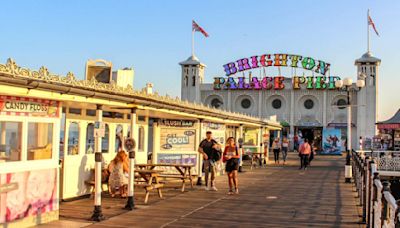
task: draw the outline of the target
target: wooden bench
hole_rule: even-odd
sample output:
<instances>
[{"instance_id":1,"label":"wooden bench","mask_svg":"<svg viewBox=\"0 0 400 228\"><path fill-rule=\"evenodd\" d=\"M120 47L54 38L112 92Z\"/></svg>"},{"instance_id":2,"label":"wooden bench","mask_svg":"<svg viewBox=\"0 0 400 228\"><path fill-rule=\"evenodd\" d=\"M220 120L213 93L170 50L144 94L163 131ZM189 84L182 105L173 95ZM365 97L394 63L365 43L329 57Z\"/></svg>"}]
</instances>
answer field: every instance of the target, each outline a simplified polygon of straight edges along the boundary
<instances>
[{"instance_id":1,"label":"wooden bench","mask_svg":"<svg viewBox=\"0 0 400 228\"><path fill-rule=\"evenodd\" d=\"M150 192L155 189L156 189L160 198L163 198L161 189L164 187L164 184L159 182L159 174L164 171L158 170L135 170L135 182L136 182L135 187L141 187L145 189L145 196L144 203L147 204ZM136 175L137 172L138 175Z\"/></svg>"},{"instance_id":2,"label":"wooden bench","mask_svg":"<svg viewBox=\"0 0 400 228\"><path fill-rule=\"evenodd\" d=\"M84 183L90 187L91 197L94 196L95 192L95 169L91 169L90 172L90 177L89 179L84 181ZM109 174L107 169L102 169L102 177L101 190L104 191L103 186L105 184L107 185L107 189L109 189L108 182ZM107 176L106 174L107 172Z\"/></svg>"},{"instance_id":3,"label":"wooden bench","mask_svg":"<svg viewBox=\"0 0 400 228\"><path fill-rule=\"evenodd\" d=\"M177 173L163 173L159 175L158 176L158 177L166 179L180 179L181 181L181 192L184 192L185 188L186 180L190 180L189 181L191 185L191 188L194 188L194 184L193 180L196 175L192 175L191 170L194 166L195 165L187 164L137 164L136 166L142 169L146 170L157 170L154 168L159 167L173 167L179 172Z\"/></svg>"}]
</instances>

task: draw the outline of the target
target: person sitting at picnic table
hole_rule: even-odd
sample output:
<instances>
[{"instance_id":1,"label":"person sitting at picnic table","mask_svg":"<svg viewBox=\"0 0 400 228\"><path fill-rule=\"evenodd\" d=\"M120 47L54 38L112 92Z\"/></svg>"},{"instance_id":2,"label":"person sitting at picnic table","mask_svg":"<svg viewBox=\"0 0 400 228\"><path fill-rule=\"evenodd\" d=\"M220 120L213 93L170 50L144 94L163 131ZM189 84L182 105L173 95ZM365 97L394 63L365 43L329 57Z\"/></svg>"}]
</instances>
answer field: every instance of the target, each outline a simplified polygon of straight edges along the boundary
<instances>
[{"instance_id":1,"label":"person sitting at picnic table","mask_svg":"<svg viewBox=\"0 0 400 228\"><path fill-rule=\"evenodd\" d=\"M115 157L110 163L108 168L110 173L109 180L109 190L112 197L114 197L117 192L124 198L127 196L128 179L129 165L129 160L127 155L124 150L119 150L119 151Z\"/></svg>"},{"instance_id":2,"label":"person sitting at picnic table","mask_svg":"<svg viewBox=\"0 0 400 228\"><path fill-rule=\"evenodd\" d=\"M225 168L228 176L229 190L228 194L230 195L234 193L239 195L237 173L239 165L239 154L237 146L235 144L235 140L233 137L229 137L226 142L226 146L224 150L223 157L223 161L227 163ZM233 191L233 186L235 187L235 191Z\"/></svg>"}]
</instances>

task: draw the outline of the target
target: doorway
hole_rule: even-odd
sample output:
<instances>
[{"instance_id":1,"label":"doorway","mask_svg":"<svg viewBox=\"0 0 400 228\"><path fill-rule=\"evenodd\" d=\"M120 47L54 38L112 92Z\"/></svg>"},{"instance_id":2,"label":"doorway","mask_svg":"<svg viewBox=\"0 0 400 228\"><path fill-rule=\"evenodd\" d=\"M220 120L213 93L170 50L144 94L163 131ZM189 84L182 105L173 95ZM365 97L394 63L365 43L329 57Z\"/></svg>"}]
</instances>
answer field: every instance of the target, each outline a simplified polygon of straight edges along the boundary
<instances>
[{"instance_id":1,"label":"doorway","mask_svg":"<svg viewBox=\"0 0 400 228\"><path fill-rule=\"evenodd\" d=\"M322 149L322 127L295 127L295 131L299 136L300 138L308 140L310 144L314 144L314 148L315 146L317 151L323 150Z\"/></svg>"}]
</instances>

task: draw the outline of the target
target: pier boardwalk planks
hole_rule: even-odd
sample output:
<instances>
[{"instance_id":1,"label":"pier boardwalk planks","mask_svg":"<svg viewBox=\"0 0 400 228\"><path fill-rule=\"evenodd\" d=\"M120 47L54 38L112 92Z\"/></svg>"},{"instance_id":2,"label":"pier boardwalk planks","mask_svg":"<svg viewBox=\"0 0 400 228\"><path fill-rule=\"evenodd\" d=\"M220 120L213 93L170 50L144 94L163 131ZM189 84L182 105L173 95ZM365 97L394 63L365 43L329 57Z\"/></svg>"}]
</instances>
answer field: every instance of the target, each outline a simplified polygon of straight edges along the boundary
<instances>
[{"instance_id":1,"label":"pier boardwalk planks","mask_svg":"<svg viewBox=\"0 0 400 228\"><path fill-rule=\"evenodd\" d=\"M208 192L200 188L180 194L172 194L164 199L144 207L139 205L137 210L112 217L105 221L89 225L89 227L231 227L364 227L358 223L360 219L353 184L344 184L344 168L345 158L337 156L316 156L308 170L298 170L297 154L289 153L289 161L286 166L269 164L267 168L259 168L239 174L240 194L232 196L227 195L227 181L225 176L217 178L218 192Z\"/></svg>"}]
</instances>

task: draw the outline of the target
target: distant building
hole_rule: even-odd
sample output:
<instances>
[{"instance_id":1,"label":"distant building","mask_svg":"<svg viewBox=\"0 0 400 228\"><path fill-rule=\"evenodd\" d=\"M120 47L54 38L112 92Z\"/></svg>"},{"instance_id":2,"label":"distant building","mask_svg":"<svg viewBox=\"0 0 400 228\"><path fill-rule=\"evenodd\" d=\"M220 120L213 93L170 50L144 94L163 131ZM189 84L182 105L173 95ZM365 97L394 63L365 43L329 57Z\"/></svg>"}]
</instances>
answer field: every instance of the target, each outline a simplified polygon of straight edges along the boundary
<instances>
[{"instance_id":1,"label":"distant building","mask_svg":"<svg viewBox=\"0 0 400 228\"><path fill-rule=\"evenodd\" d=\"M205 66L196 56L190 56L187 60L179 63L182 69L181 82L181 99L196 102L200 102L213 107L260 117L265 118L276 115L279 122L287 128L283 131L284 135L292 137L296 134L301 133L305 137L312 139L316 137L322 137L322 130L329 127L341 129L342 139L345 139L347 134L347 113L345 107L339 107L347 104L347 99L346 92L340 91L336 89L293 89L292 85L292 78L284 78L282 82L286 87L281 90L249 89L222 89L216 90L213 83L204 82ZM351 92L352 116L352 145L355 149L360 136L372 138L376 134L377 108L378 82L380 59L373 57L371 53L367 52L360 58L355 61L358 78L365 77L365 86L360 92ZM243 62L244 64L249 63L250 65L251 58ZM238 59L239 66L242 63Z\"/></svg>"}]
</instances>

